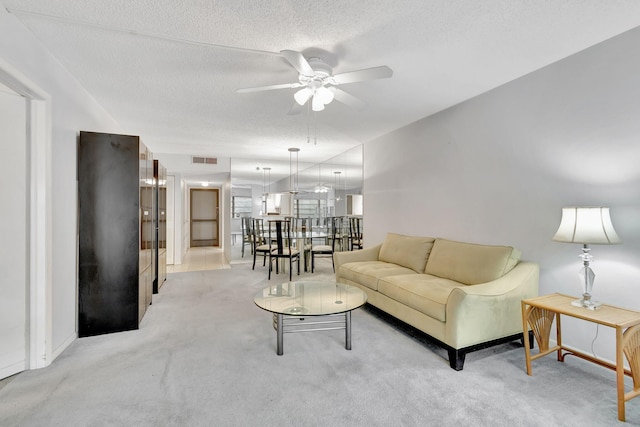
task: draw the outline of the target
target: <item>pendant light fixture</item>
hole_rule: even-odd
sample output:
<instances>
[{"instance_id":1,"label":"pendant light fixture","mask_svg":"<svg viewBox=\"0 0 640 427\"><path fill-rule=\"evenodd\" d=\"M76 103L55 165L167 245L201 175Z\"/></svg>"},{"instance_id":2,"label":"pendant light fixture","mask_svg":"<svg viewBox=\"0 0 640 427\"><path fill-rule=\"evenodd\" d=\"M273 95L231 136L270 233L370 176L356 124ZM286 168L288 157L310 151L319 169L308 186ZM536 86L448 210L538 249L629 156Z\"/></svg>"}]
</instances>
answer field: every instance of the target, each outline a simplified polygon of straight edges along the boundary
<instances>
[{"instance_id":1,"label":"pendant light fixture","mask_svg":"<svg viewBox=\"0 0 640 427\"><path fill-rule=\"evenodd\" d=\"M300 148L293 147L288 149L290 157L290 175L289 179L290 183L289 189L289 193L294 194L298 194L298 169L299 165L298 160ZM294 170L294 161L293 156L295 152L295 173Z\"/></svg>"},{"instance_id":2,"label":"pendant light fixture","mask_svg":"<svg viewBox=\"0 0 640 427\"><path fill-rule=\"evenodd\" d=\"M263 167L263 196L267 196L270 192L270 172L271 168L269 167Z\"/></svg>"},{"instance_id":3,"label":"pendant light fixture","mask_svg":"<svg viewBox=\"0 0 640 427\"><path fill-rule=\"evenodd\" d=\"M341 198L338 192L340 185L340 177L341 171L334 171L334 190L335 200L340 202Z\"/></svg>"},{"instance_id":4,"label":"pendant light fixture","mask_svg":"<svg viewBox=\"0 0 640 427\"><path fill-rule=\"evenodd\" d=\"M261 209L260 216L266 214L267 210L267 202L268 196L270 192L270 173L271 167L263 167L263 190L261 202ZM266 176L268 173L268 179ZM267 187L268 184L268 189Z\"/></svg>"}]
</instances>

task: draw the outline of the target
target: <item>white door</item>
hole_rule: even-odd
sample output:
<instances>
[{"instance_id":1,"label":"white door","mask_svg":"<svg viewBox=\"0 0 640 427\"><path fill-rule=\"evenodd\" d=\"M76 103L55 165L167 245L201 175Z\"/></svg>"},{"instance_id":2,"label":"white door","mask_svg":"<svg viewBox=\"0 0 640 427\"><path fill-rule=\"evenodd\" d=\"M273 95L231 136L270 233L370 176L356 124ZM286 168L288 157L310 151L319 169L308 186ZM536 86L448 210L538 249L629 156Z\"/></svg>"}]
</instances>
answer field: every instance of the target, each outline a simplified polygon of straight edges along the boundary
<instances>
[{"instance_id":1,"label":"white door","mask_svg":"<svg viewBox=\"0 0 640 427\"><path fill-rule=\"evenodd\" d=\"M26 323L27 303L26 292L28 281L27 271L28 259L27 233L29 217L27 206L27 185L26 114L26 99L0 84L0 168L7 179L0 179L0 198L2 205L0 216L0 270L2 274L0 278L0 379L22 371L26 368Z\"/></svg>"}]
</instances>

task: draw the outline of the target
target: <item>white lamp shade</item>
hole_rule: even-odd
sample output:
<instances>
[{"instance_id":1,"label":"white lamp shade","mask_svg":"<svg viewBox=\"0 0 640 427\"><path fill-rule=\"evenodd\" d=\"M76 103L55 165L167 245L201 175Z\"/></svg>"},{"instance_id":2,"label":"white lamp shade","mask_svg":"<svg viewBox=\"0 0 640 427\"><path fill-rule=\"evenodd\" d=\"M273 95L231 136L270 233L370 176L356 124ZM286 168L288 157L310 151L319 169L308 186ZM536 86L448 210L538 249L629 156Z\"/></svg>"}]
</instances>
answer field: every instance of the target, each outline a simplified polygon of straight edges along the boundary
<instances>
[{"instance_id":1,"label":"white lamp shade","mask_svg":"<svg viewBox=\"0 0 640 427\"><path fill-rule=\"evenodd\" d=\"M621 243L621 240L617 234L612 224L608 207L566 207L562 209L562 216L560 225L552 240L560 242L590 244L614 244Z\"/></svg>"},{"instance_id":2,"label":"white lamp shade","mask_svg":"<svg viewBox=\"0 0 640 427\"><path fill-rule=\"evenodd\" d=\"M315 95L314 95L312 99L312 110L318 112L316 111L321 111L325 108L323 103L319 96Z\"/></svg>"},{"instance_id":3,"label":"white lamp shade","mask_svg":"<svg viewBox=\"0 0 640 427\"><path fill-rule=\"evenodd\" d=\"M334 93L326 87L322 86L317 89L315 96L320 98L320 100L324 105L328 104L332 102L334 98Z\"/></svg>"},{"instance_id":4,"label":"white lamp shade","mask_svg":"<svg viewBox=\"0 0 640 427\"><path fill-rule=\"evenodd\" d=\"M302 106L306 103L313 93L313 91L307 87L306 87L294 93L294 98L297 103Z\"/></svg>"}]
</instances>

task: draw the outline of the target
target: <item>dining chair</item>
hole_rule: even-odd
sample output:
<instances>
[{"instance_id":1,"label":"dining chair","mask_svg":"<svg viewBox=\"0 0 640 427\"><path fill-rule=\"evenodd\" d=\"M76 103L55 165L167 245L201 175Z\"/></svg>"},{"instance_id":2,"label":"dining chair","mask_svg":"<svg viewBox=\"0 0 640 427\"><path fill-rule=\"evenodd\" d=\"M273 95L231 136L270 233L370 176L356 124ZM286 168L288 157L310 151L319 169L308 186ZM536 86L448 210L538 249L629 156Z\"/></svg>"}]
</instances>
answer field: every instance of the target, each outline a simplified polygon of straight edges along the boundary
<instances>
[{"instance_id":1,"label":"dining chair","mask_svg":"<svg viewBox=\"0 0 640 427\"><path fill-rule=\"evenodd\" d=\"M242 246L241 255L243 259L245 251L245 246L249 246L253 254L253 234L252 217L242 217Z\"/></svg>"},{"instance_id":2,"label":"dining chair","mask_svg":"<svg viewBox=\"0 0 640 427\"><path fill-rule=\"evenodd\" d=\"M267 265L266 264L266 259L272 247L267 243L265 236L264 229L264 220L261 218L255 218L253 222L253 231L254 235L253 244L253 264L252 269L256 269L255 268L256 259L259 254L263 256L263 266Z\"/></svg>"},{"instance_id":3,"label":"dining chair","mask_svg":"<svg viewBox=\"0 0 640 427\"><path fill-rule=\"evenodd\" d=\"M307 272L310 264L311 255L310 254L312 243L311 235L313 226L313 218L295 218L293 224L292 231L295 242L294 244L297 249L302 252L303 257L304 271Z\"/></svg>"},{"instance_id":4,"label":"dining chair","mask_svg":"<svg viewBox=\"0 0 640 427\"><path fill-rule=\"evenodd\" d=\"M313 244L313 239L311 239L312 243L310 252L311 254L311 272L314 273L315 265L315 261L316 257L331 257L333 270L335 274L335 266L333 258L333 254L335 250L336 240L338 221L334 218L328 223L329 230L327 230L329 234L329 245L325 240L325 244Z\"/></svg>"},{"instance_id":5,"label":"dining chair","mask_svg":"<svg viewBox=\"0 0 640 427\"><path fill-rule=\"evenodd\" d=\"M361 222L361 218L357 217L349 217L350 249L352 251L355 249L362 249L362 237Z\"/></svg>"},{"instance_id":6,"label":"dining chair","mask_svg":"<svg viewBox=\"0 0 640 427\"><path fill-rule=\"evenodd\" d=\"M268 220L268 242L270 249L268 254L270 263L269 268L268 279L270 280L273 267L273 262L275 259L276 269L276 274L279 274L279 261L282 259L289 259L289 280L292 280L293 261L297 260L297 274L300 275L300 251L292 245L293 241L292 236L292 220Z\"/></svg>"},{"instance_id":7,"label":"dining chair","mask_svg":"<svg viewBox=\"0 0 640 427\"><path fill-rule=\"evenodd\" d=\"M348 240L349 238L349 224L345 221L345 217L339 216L329 218L331 220L330 224L333 223L335 227L335 234L333 238L336 242L333 246L334 250L341 251L349 248Z\"/></svg>"}]
</instances>

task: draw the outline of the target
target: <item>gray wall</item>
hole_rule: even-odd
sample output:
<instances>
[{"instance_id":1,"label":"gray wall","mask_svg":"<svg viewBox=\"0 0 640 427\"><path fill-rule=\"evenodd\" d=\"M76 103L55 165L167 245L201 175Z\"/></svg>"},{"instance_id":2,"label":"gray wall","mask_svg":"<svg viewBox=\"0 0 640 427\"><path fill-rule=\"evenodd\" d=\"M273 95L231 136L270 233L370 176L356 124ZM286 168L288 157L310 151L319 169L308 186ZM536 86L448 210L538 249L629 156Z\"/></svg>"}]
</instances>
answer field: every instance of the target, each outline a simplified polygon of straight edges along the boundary
<instances>
[{"instance_id":1,"label":"gray wall","mask_svg":"<svg viewBox=\"0 0 640 427\"><path fill-rule=\"evenodd\" d=\"M550 241L560 222L561 207L573 205L610 205L613 223L624 242L618 246L593 246L595 281L594 298L608 303L640 310L640 57L637 53L640 37L638 28L437 114L407 126L365 145L365 245L370 246L383 240L387 231L442 237L480 243L514 245L523 251L523 258L541 263L540 293L561 292L578 296L581 290L578 279L580 246ZM590 352L596 326L567 319L564 343ZM599 337L594 344L595 354L615 360L613 334L609 328L600 328Z\"/></svg>"}]
</instances>

